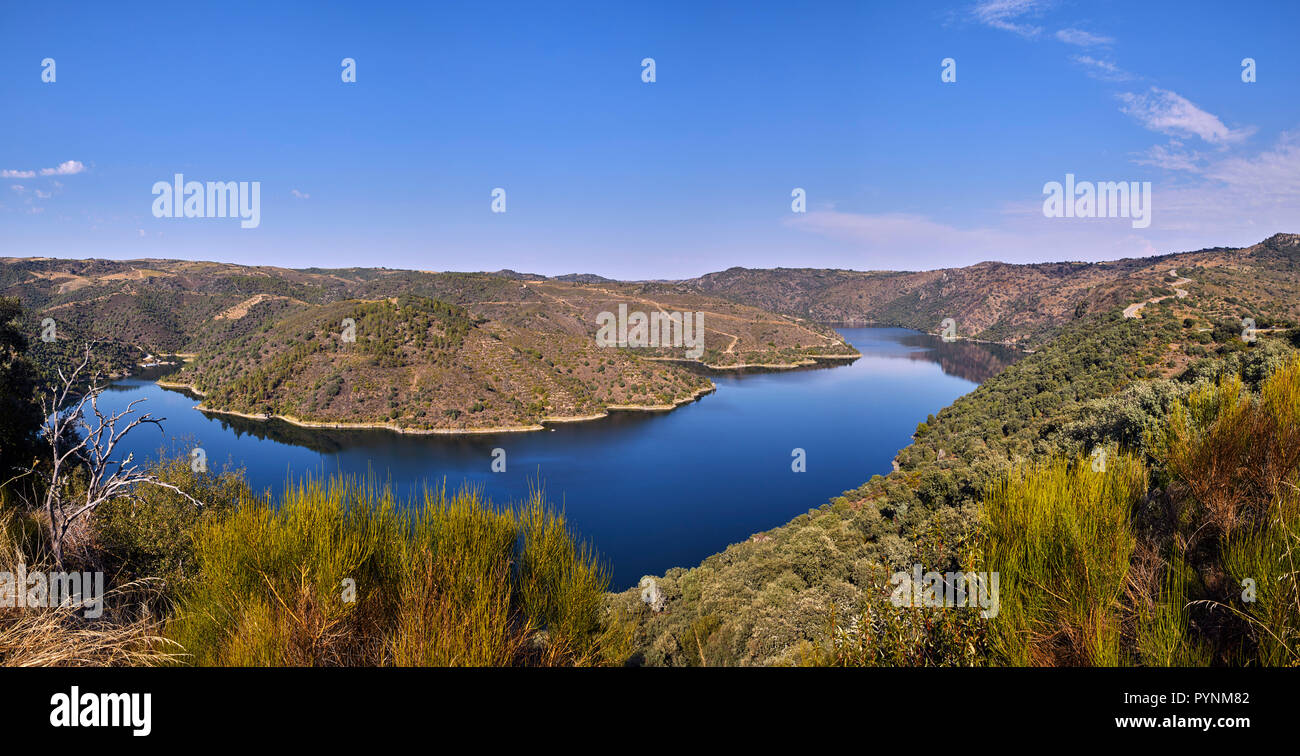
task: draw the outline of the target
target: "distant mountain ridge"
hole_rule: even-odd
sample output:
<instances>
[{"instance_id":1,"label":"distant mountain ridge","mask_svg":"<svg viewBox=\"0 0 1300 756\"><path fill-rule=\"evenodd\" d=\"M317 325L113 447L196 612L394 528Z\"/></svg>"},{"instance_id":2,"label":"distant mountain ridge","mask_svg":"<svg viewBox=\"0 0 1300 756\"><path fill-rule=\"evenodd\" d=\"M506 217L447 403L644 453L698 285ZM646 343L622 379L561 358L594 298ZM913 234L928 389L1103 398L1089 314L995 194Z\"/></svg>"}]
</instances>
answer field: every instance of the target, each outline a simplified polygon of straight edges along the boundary
<instances>
[{"instance_id":1,"label":"distant mountain ridge","mask_svg":"<svg viewBox=\"0 0 1300 756\"><path fill-rule=\"evenodd\" d=\"M590 273L573 273L556 276L547 276L540 274L523 273L509 269L503 269L496 271L485 274L515 280L545 280L581 283L594 283L617 282L617 280Z\"/></svg>"},{"instance_id":2,"label":"distant mountain ridge","mask_svg":"<svg viewBox=\"0 0 1300 756\"><path fill-rule=\"evenodd\" d=\"M955 319L960 336L1027 346L1038 344L1065 324L1087 312L1106 310L1133 301L1144 290L1167 287L1167 272L1200 269L1218 274L1259 267L1278 272L1295 271L1300 264L1300 235L1277 234L1255 245L1242 249L1219 248L1097 263L1070 262L1023 264L984 262L967 267L915 272L790 268L762 269L733 268L682 281L683 285L767 310L826 323L866 323L902 326L936 333L945 317ZM1289 312L1300 317L1300 306L1293 297Z\"/></svg>"}]
</instances>

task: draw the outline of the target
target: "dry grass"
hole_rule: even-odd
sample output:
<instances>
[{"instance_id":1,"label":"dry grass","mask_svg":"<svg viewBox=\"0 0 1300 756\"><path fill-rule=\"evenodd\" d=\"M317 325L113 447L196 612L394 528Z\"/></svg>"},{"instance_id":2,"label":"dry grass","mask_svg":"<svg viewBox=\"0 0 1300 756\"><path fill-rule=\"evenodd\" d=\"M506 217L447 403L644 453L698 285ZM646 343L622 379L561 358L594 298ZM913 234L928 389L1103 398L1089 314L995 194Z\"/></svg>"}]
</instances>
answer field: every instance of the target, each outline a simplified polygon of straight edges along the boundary
<instances>
[{"instance_id":1,"label":"dry grass","mask_svg":"<svg viewBox=\"0 0 1300 756\"><path fill-rule=\"evenodd\" d=\"M92 608L90 599L54 607L0 607L0 666L16 667L63 666L156 666L174 661L179 647L161 636L161 623L139 607L137 602L155 590L150 581L136 581L104 592L102 615L92 619L84 617L85 611ZM22 564L28 573L53 569L49 557L25 553L26 525L20 516L0 509L0 571L14 575Z\"/></svg>"}]
</instances>

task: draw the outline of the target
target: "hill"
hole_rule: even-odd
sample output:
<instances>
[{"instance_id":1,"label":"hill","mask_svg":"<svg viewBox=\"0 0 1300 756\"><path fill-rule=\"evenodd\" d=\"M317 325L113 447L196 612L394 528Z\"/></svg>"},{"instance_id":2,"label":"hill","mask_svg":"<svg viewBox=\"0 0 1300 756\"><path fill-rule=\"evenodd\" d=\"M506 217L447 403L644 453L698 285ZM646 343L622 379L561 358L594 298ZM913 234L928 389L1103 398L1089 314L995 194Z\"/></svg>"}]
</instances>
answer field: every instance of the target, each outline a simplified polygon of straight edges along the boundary
<instances>
[{"instance_id":1,"label":"hill","mask_svg":"<svg viewBox=\"0 0 1300 756\"><path fill-rule=\"evenodd\" d=\"M54 320L57 339L49 344L33 338L33 358L48 371L72 359L86 341L96 341L107 370L120 373L159 355L183 354L189 362L173 380L201 392L207 409L259 417L274 415L305 424L378 425L409 431L461 431L538 428L544 420L593 419L612 409L668 409L711 390L710 380L678 363L696 362L717 370L754 365L777 368L858 356L833 330L792 317L775 315L678 285L540 280L468 273L434 273L367 268L297 270L169 260L103 260L0 259L0 294L20 297L33 335L46 318ZM694 355L688 347L604 348L595 341L598 314L619 311L620 304L629 311L702 313L702 352Z\"/></svg>"},{"instance_id":2,"label":"hill","mask_svg":"<svg viewBox=\"0 0 1300 756\"><path fill-rule=\"evenodd\" d=\"M848 649L857 662L890 665L942 665L974 663L965 641L982 631L956 625L955 613L891 610L889 576L916 563L935 570L972 569L965 561L979 527L985 492L1017 465L1088 454L1099 448L1149 455L1148 432L1161 428L1174 404L1222 376L1241 375L1253 389L1294 355L1299 345L1300 235L1280 234L1248 248L1210 250L1102 265L978 266L948 273L948 281L1000 281L1012 291L946 289L942 274L885 274L803 270L729 271L696 281L694 285L784 310L916 323L963 302L976 322L1021 324L1024 340L1041 339L1037 350L918 425L911 445L899 452L893 474L875 477L827 502L808 502L809 510L786 524L757 534L693 566L650 577L661 600L658 612L643 603L644 585L613 596L610 616L628 618L635 626L637 664L684 666L800 664L811 643ZM948 302L917 315L891 309L909 286L918 303L943 293ZM1054 292L1046 289L1038 310L1023 310L1026 287L1056 278ZM1103 295L1081 313L1067 312L1069 302L1089 291ZM1167 505L1158 486L1149 493L1151 511ZM1245 317L1256 319L1259 330L1242 328ZM874 292L859 305L857 293ZM895 279L893 292L882 284Z\"/></svg>"},{"instance_id":3,"label":"hill","mask_svg":"<svg viewBox=\"0 0 1300 756\"><path fill-rule=\"evenodd\" d=\"M1295 275L1299 257L1296 235L1279 234L1246 249L1215 248L1191 252L1096 263L1069 262L1017 265L987 261L968 267L919 272L862 271L794 268L760 269L733 268L681 282L688 287L776 312L828 323L865 323L900 326L937 333L944 318L954 319L959 336L1031 347L1042 344L1066 324L1088 313L1104 311L1152 296L1172 293L1170 270L1202 284L1189 289L1197 296L1217 297L1227 307L1205 310L1207 315L1226 317L1231 309L1260 316L1300 319L1300 279ZM1269 271L1267 287L1257 280L1260 270Z\"/></svg>"}]
</instances>

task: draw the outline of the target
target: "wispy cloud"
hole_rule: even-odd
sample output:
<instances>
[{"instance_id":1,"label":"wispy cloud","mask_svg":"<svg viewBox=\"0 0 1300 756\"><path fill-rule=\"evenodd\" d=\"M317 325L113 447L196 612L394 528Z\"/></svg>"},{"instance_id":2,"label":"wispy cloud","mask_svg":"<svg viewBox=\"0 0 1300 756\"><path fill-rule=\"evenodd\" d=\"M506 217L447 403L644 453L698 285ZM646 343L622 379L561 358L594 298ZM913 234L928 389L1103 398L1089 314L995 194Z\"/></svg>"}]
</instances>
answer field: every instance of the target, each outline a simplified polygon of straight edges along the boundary
<instances>
[{"instance_id":1,"label":"wispy cloud","mask_svg":"<svg viewBox=\"0 0 1300 756\"><path fill-rule=\"evenodd\" d=\"M1201 163L1204 156L1198 152L1185 150L1180 140L1172 140L1169 145L1156 145L1134 159L1135 163L1169 170L1193 173L1199 173L1202 169Z\"/></svg>"},{"instance_id":2,"label":"wispy cloud","mask_svg":"<svg viewBox=\"0 0 1300 756\"><path fill-rule=\"evenodd\" d=\"M1260 198L1261 203L1280 206L1289 205L1293 213L1292 220L1293 224L1300 219L1300 133L1285 132L1273 147L1254 156L1242 156L1223 159L1207 167L1204 172L1205 177L1230 186L1233 193L1249 195Z\"/></svg>"},{"instance_id":3,"label":"wispy cloud","mask_svg":"<svg viewBox=\"0 0 1300 756\"><path fill-rule=\"evenodd\" d=\"M1069 28L1056 31L1055 37L1064 43L1082 47L1109 45L1114 43L1114 38L1093 34L1089 32L1073 28Z\"/></svg>"},{"instance_id":4,"label":"wispy cloud","mask_svg":"<svg viewBox=\"0 0 1300 756\"><path fill-rule=\"evenodd\" d=\"M306 199L311 198L309 194L302 192L296 189L291 189L291 194L295 197L301 199Z\"/></svg>"},{"instance_id":5,"label":"wispy cloud","mask_svg":"<svg viewBox=\"0 0 1300 756\"><path fill-rule=\"evenodd\" d=\"M1254 132L1253 128L1233 130L1229 128L1216 116L1202 109L1177 93L1152 86L1147 92L1141 94L1123 93L1118 96L1122 104L1121 110L1148 129L1175 136L1194 135L1211 144L1226 145L1242 141Z\"/></svg>"},{"instance_id":6,"label":"wispy cloud","mask_svg":"<svg viewBox=\"0 0 1300 756\"><path fill-rule=\"evenodd\" d=\"M1215 150L1206 155L1186 148L1179 139L1136 156L1135 163L1168 169L1176 174L1153 183L1151 227L1137 234L1128 223L1101 219L1045 219L1036 185L1024 198L984 214L983 226L964 228L917 213L854 213L835 210L812 212L783 219L785 227L844 242L870 263L862 267L908 269L956 267L982 261L1101 260L1189 250L1218 245L1250 245L1278 231L1295 230L1300 224L1300 133L1284 133L1273 146L1251 154L1227 156Z\"/></svg>"},{"instance_id":7,"label":"wispy cloud","mask_svg":"<svg viewBox=\"0 0 1300 756\"><path fill-rule=\"evenodd\" d=\"M834 239L850 242L874 250L887 250L905 254L911 251L945 249L960 250L969 260L988 259L1009 242L1008 234L989 229L964 229L935 221L923 215L908 213L861 214L831 210L812 211L785 219L784 224L789 227Z\"/></svg>"},{"instance_id":8,"label":"wispy cloud","mask_svg":"<svg viewBox=\"0 0 1300 756\"><path fill-rule=\"evenodd\" d=\"M73 160L63 162L54 168L45 168L40 170L41 176L62 175L72 175L80 173L85 170L85 166L79 161Z\"/></svg>"},{"instance_id":9,"label":"wispy cloud","mask_svg":"<svg viewBox=\"0 0 1300 756\"><path fill-rule=\"evenodd\" d=\"M1048 0L983 0L972 11L976 20L989 27L1011 32L1030 38L1038 36L1042 31L1041 27L1027 22L1026 20L1037 16L1051 4Z\"/></svg>"},{"instance_id":10,"label":"wispy cloud","mask_svg":"<svg viewBox=\"0 0 1300 756\"><path fill-rule=\"evenodd\" d=\"M53 168L43 168L38 171L40 176L73 175L85 171L84 163L75 160L68 160ZM0 178L33 178L37 176L37 171L31 170L6 169L0 171Z\"/></svg>"},{"instance_id":11,"label":"wispy cloud","mask_svg":"<svg viewBox=\"0 0 1300 756\"><path fill-rule=\"evenodd\" d=\"M1163 182L1164 189L1157 188L1153 202L1155 208L1153 225L1170 235L1180 235L1200 246L1206 246L1208 241L1235 239L1237 243L1251 243L1279 231L1294 231L1300 223L1300 139L1294 134L1284 134L1274 146L1255 154L1225 158L1202 165L1193 163L1180 167L1177 162L1167 167L1186 171L1186 177Z\"/></svg>"},{"instance_id":12,"label":"wispy cloud","mask_svg":"<svg viewBox=\"0 0 1300 756\"><path fill-rule=\"evenodd\" d=\"M1088 76L1107 81L1128 81L1136 78L1109 60L1099 59L1086 55L1073 55L1072 60L1083 67Z\"/></svg>"}]
</instances>

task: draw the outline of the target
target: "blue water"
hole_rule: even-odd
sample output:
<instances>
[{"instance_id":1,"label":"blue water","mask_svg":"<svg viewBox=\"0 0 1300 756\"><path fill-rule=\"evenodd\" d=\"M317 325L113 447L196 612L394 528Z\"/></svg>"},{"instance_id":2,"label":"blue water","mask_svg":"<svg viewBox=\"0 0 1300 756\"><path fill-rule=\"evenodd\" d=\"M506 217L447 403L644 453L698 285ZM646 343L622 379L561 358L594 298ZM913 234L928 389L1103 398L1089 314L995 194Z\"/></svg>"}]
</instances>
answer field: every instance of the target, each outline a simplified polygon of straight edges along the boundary
<instances>
[{"instance_id":1,"label":"blue water","mask_svg":"<svg viewBox=\"0 0 1300 756\"><path fill-rule=\"evenodd\" d=\"M563 508L572 527L594 544L612 569L615 590L634 585L642 575L693 564L733 543L783 523L878 474L889 473L894 455L907 444L918 422L947 405L1014 358L1003 349L973 344L946 344L933 337L902 329L846 328L839 331L864 355L854 363L804 370L712 376L718 391L668 413L619 412L598 421L557 425L540 432L469 436L413 436L381 431L304 430L278 421L260 422L200 413L192 396L158 387L149 376L118 381L102 401L117 410L136 398L148 399L138 408L165 419L163 433L144 426L128 438L130 451L153 459L163 450L188 456L193 445L203 447L211 470L242 466L254 490L278 492L287 479L310 473L370 474L393 483L399 493L418 491L422 484L477 485L496 503L519 502L539 481L554 506ZM491 472L493 448L506 450L506 473ZM793 449L806 451L806 472L792 472Z\"/></svg>"}]
</instances>

